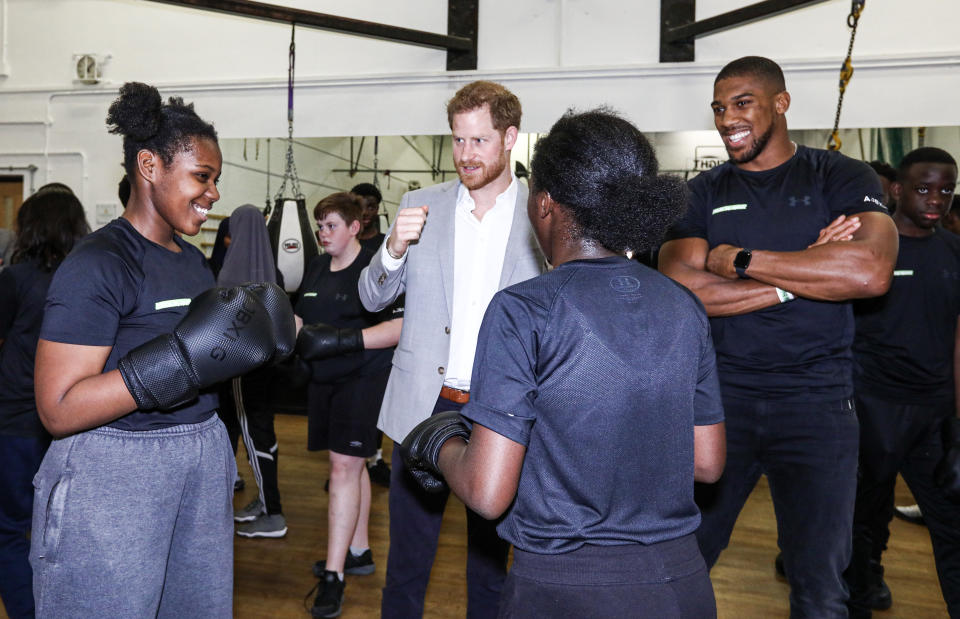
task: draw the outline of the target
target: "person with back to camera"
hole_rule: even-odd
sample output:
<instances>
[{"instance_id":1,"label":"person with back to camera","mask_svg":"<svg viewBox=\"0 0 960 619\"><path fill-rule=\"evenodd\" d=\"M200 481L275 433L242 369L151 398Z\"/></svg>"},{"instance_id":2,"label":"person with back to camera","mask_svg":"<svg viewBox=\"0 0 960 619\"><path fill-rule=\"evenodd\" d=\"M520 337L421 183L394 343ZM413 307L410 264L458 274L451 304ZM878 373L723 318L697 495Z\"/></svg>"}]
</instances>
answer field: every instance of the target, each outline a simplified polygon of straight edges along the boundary
<instances>
[{"instance_id":1,"label":"person with back to camera","mask_svg":"<svg viewBox=\"0 0 960 619\"><path fill-rule=\"evenodd\" d=\"M701 519L694 498L694 481L715 481L724 466L724 426L709 321L696 296L659 273L625 257L625 252L650 249L685 206L682 180L660 175L653 147L631 123L602 108L581 114L568 112L536 143L527 213L545 255L555 270L497 293L488 308L479 334L471 399L461 411L436 414L413 429L401 445L406 465L426 489L442 490L445 481L466 504L486 518L500 519L497 532L514 546L514 561L501 598L500 617L705 618L717 614L712 587L693 533Z\"/></svg>"},{"instance_id":2,"label":"person with back to camera","mask_svg":"<svg viewBox=\"0 0 960 619\"><path fill-rule=\"evenodd\" d=\"M308 450L329 450L330 468L327 556L314 564L313 571L320 580L311 612L314 617L334 617L340 614L345 589L344 574L372 574L375 568L367 537L371 500L370 478L364 462L377 450L377 421L390 369L391 358L402 328L403 308L399 300L383 311L376 313L367 312L359 300L357 285L361 272L370 262L374 252L363 248L357 238L361 225L363 202L353 193L336 193L322 199L313 209L324 254L311 259L300 288L295 313L305 322L298 335L297 354L311 366L311 381L308 388Z\"/></svg>"},{"instance_id":3,"label":"person with back to camera","mask_svg":"<svg viewBox=\"0 0 960 619\"><path fill-rule=\"evenodd\" d=\"M850 560L853 508L856 490L858 429L853 397L851 346L854 326L850 299L882 295L890 285L897 249L896 230L882 203L879 179L868 165L835 152L799 146L790 140L785 117L791 103L780 67L768 58L749 56L730 62L717 74L710 108L731 160L691 179L687 212L669 232L658 257L661 271L690 289L701 299L711 320L726 419L727 463L719 483L698 489L697 501L704 517L696 535L707 564L712 567L728 543L740 510L762 474L767 476L777 521L778 541L789 581L791 616L845 617L847 592L842 575Z\"/></svg>"},{"instance_id":4,"label":"person with back to camera","mask_svg":"<svg viewBox=\"0 0 960 619\"><path fill-rule=\"evenodd\" d=\"M50 436L43 428L37 414L34 392L34 360L43 314L43 304L54 272L78 239L90 232L83 208L72 192L44 186L24 202L17 215L17 240L10 265L0 273L0 418L0 561L0 596L10 619L30 618L34 616L34 606L31 569L28 560L33 494L32 481L50 441Z\"/></svg>"},{"instance_id":5,"label":"person with back to camera","mask_svg":"<svg viewBox=\"0 0 960 619\"><path fill-rule=\"evenodd\" d=\"M447 495L427 495L405 471L397 451L398 444L417 423L437 412L456 409L468 401L477 335L485 308L497 290L540 274L544 263L524 210L528 188L514 177L509 165L511 151L516 142L521 118L521 105L516 96L500 84L481 80L463 86L446 105L452 136L452 152L459 179L405 194L386 240L362 274L359 284L360 299L369 311L380 311L406 292L404 325L396 351L378 426L394 441L389 502L390 516L390 545L381 612L384 619L421 617L435 554ZM494 525L467 509L467 615L472 618L495 617L505 576L509 546L497 537Z\"/></svg>"},{"instance_id":6,"label":"person with back to camera","mask_svg":"<svg viewBox=\"0 0 960 619\"><path fill-rule=\"evenodd\" d=\"M164 103L155 87L133 82L123 85L106 118L112 132L123 135L124 162L132 192L124 214L81 241L57 271L49 288L37 352L36 385L37 413L54 438L36 477L31 550L37 617L232 617L232 488L236 467L224 427L217 417L216 384L291 353L295 330L292 310L283 291L269 284L217 289L203 254L176 234L196 235L216 199L222 160L215 130L178 97Z\"/></svg>"}]
</instances>

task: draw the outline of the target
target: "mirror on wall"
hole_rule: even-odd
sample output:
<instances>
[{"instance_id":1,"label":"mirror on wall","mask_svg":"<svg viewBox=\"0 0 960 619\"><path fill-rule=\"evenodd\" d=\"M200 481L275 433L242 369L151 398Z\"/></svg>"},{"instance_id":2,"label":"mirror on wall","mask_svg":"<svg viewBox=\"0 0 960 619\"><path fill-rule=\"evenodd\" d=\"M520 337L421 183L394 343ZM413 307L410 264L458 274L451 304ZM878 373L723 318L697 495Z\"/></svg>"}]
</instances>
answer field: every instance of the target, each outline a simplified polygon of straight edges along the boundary
<instances>
[{"instance_id":1,"label":"mirror on wall","mask_svg":"<svg viewBox=\"0 0 960 619\"><path fill-rule=\"evenodd\" d=\"M380 216L381 231L387 229L405 192L456 178L449 135L421 135L417 136L355 136L294 139L293 152L301 188L309 212L320 199L335 192L348 190L358 183L374 183L383 195ZM264 209L276 196L284 177L288 142L282 138L221 139L224 164L220 186L221 196L201 234L193 240L209 255L219 222L238 206L249 203ZM921 145L938 146L960 158L960 127L867 128L845 129L840 132L843 154L866 161L879 160L895 165L905 153ZM726 161L726 152L716 131L654 132L646 133L657 150L661 170L687 179ZM511 166L522 178L526 173L539 133L521 133L511 156ZM801 130L790 131L791 139L800 144L823 149L831 135L829 130Z\"/></svg>"}]
</instances>

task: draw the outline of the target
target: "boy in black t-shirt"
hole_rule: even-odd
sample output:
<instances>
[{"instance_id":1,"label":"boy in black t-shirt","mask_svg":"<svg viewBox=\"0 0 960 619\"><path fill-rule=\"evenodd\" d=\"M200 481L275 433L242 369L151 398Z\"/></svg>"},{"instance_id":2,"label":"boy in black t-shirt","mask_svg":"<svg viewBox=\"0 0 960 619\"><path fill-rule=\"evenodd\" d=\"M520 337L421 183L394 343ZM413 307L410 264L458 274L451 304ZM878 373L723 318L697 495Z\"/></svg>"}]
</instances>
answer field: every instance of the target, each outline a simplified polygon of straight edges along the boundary
<instances>
[{"instance_id":1,"label":"boy in black t-shirt","mask_svg":"<svg viewBox=\"0 0 960 619\"><path fill-rule=\"evenodd\" d=\"M871 557L878 557L883 545L897 473L901 473L918 503L930 532L942 592L951 616L960 617L960 505L948 499L935 481L935 470L944 453L941 431L945 419L958 413L955 391L955 357L960 348L957 325L960 314L960 238L937 225L949 209L957 181L957 163L948 153L938 148L920 148L908 154L899 165L898 180L890 186L899 206L893 218L899 233L900 248L891 288L887 295L855 303L856 331L854 342L856 405L860 426L860 468L853 533L853 556L847 576L851 592L851 617L870 617L871 609L889 607L889 593L884 604L877 605L882 591L879 564L871 565Z\"/></svg>"},{"instance_id":2,"label":"boy in black t-shirt","mask_svg":"<svg viewBox=\"0 0 960 619\"><path fill-rule=\"evenodd\" d=\"M295 311L305 322L298 339L298 352L311 366L312 379L308 391L308 450L329 450L331 466L329 493L327 558L316 563L313 571L321 580L311 613L316 617L332 617L340 613L344 589L343 574L371 574L374 570L367 533L370 505L370 480L364 461L377 451L377 420L392 362L392 348L398 341L402 325L402 307L397 305L376 314L364 310L358 295L358 279L374 253L362 248L357 238L361 224L362 200L353 193L337 193L322 199L314 209L320 242L325 252L308 263Z\"/></svg>"},{"instance_id":3,"label":"boy in black t-shirt","mask_svg":"<svg viewBox=\"0 0 960 619\"><path fill-rule=\"evenodd\" d=\"M711 324L727 423L728 466L718 484L697 494L704 519L696 535L708 565L713 565L727 544L739 512L762 473L768 477L778 525L778 537L791 587L791 613L800 616L845 617L847 593L842 574L850 559L850 532L856 488L857 421L854 413L851 351L853 320L849 299L882 295L889 286L897 246L895 229L881 202L881 186L875 173L865 164L836 153L798 146L789 139L785 115L791 101L780 67L768 58L746 57L727 64L715 80L712 107L717 127L731 160L691 180L688 212L669 234L660 254L660 269L693 291L704 302Z\"/></svg>"}]
</instances>

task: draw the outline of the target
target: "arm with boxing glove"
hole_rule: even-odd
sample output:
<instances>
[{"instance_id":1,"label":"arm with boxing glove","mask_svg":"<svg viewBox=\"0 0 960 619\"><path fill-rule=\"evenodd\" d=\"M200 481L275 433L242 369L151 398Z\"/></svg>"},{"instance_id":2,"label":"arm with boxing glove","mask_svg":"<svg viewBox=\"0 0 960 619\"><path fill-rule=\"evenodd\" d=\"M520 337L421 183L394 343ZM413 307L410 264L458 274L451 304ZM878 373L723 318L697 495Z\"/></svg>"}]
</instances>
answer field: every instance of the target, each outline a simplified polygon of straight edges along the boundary
<instances>
[{"instance_id":1,"label":"arm with boxing glove","mask_svg":"<svg viewBox=\"0 0 960 619\"><path fill-rule=\"evenodd\" d=\"M402 326L402 318L396 318L363 329L355 328L340 328L322 323L306 324L300 330L297 338L296 351L301 358L308 361L320 360L368 349L378 349L394 347L398 343Z\"/></svg>"},{"instance_id":2,"label":"arm with boxing glove","mask_svg":"<svg viewBox=\"0 0 960 619\"><path fill-rule=\"evenodd\" d=\"M264 284L244 287L210 289L197 297L172 333L159 336L133 349L121 358L118 369L104 373L103 368L113 347L66 344L41 339L37 348L35 383L38 412L44 425L52 435L59 437L106 424L135 410L167 410L192 400L201 389L277 360L289 354L294 343L293 313L286 295Z\"/></svg>"},{"instance_id":3,"label":"arm with boxing glove","mask_svg":"<svg viewBox=\"0 0 960 619\"><path fill-rule=\"evenodd\" d=\"M448 486L468 507L485 518L496 519L508 509L516 494L526 447L479 424L473 424L472 430L458 413L450 411L431 416L413 429L404 440L400 450L407 468L419 484L429 492L441 492Z\"/></svg>"},{"instance_id":4,"label":"arm with boxing glove","mask_svg":"<svg viewBox=\"0 0 960 619\"><path fill-rule=\"evenodd\" d=\"M958 317L955 334L954 363L955 395L955 415L946 419L942 427L942 437L944 454L934 471L934 480L948 498L955 502L960 502L960 317Z\"/></svg>"}]
</instances>

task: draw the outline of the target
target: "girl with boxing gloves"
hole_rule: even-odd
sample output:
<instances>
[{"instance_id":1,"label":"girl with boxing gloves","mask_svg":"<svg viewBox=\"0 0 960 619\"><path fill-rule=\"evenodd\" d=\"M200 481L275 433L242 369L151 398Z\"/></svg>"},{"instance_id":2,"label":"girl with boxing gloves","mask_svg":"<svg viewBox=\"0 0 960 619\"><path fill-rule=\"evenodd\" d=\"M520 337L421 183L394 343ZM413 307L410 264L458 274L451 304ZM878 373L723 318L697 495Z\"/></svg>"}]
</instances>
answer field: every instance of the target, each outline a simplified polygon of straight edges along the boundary
<instances>
[{"instance_id":1,"label":"girl with boxing gloves","mask_svg":"<svg viewBox=\"0 0 960 619\"><path fill-rule=\"evenodd\" d=\"M654 150L634 125L604 110L563 116L536 145L527 213L553 271L498 292L489 305L479 334L470 401L460 413L437 413L414 429L403 443L404 462L426 489L441 488L444 481L472 509L489 519L500 519L497 534L514 545L514 561L500 601L500 617L710 617L716 614L712 585L693 534L701 519L693 497L694 481L715 481L725 461L723 414L708 320L702 305L690 292L660 274L623 256L629 250L644 251L654 247L685 205L682 181L659 175Z\"/></svg>"},{"instance_id":2,"label":"girl with boxing gloves","mask_svg":"<svg viewBox=\"0 0 960 619\"><path fill-rule=\"evenodd\" d=\"M38 411L45 428L55 437L36 476L31 554L37 617L232 617L232 490L236 465L224 427L216 415L216 384L290 353L295 332L289 300L274 284L217 288L202 253L177 235L197 235L219 193L216 187L222 161L215 130L178 97L164 103L154 87L128 82L110 107L107 119L111 132L123 135L124 164L132 193L123 216L85 238L62 264L50 285L37 353L36 392Z\"/></svg>"}]
</instances>

